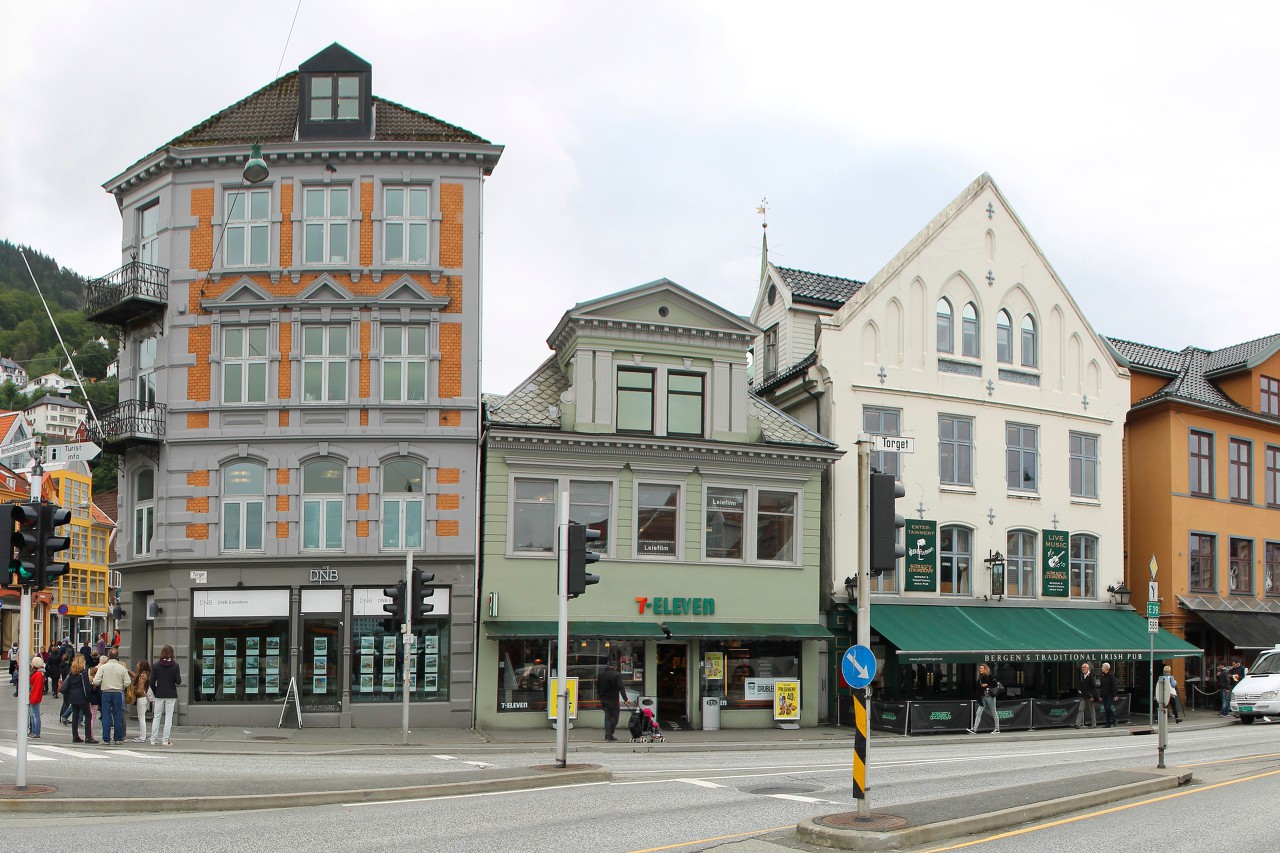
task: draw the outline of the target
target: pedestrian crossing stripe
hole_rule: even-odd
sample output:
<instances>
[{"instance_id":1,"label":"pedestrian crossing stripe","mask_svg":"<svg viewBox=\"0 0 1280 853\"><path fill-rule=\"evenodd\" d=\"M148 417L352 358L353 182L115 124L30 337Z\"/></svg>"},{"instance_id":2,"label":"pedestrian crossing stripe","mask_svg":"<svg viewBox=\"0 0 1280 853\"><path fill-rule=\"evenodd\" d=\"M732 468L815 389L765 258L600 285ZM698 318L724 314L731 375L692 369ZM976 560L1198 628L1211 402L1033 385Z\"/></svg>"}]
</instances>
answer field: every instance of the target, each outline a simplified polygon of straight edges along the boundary
<instances>
[{"instance_id":1,"label":"pedestrian crossing stripe","mask_svg":"<svg viewBox=\"0 0 1280 853\"><path fill-rule=\"evenodd\" d=\"M37 745L29 743L27 747L27 761L51 761L63 757L96 760L105 759L113 755L117 756L137 758L156 758L159 754L142 752L124 748L103 748L90 745L86 748L70 748L48 745ZM18 753L16 747L0 745L0 754L16 758Z\"/></svg>"}]
</instances>

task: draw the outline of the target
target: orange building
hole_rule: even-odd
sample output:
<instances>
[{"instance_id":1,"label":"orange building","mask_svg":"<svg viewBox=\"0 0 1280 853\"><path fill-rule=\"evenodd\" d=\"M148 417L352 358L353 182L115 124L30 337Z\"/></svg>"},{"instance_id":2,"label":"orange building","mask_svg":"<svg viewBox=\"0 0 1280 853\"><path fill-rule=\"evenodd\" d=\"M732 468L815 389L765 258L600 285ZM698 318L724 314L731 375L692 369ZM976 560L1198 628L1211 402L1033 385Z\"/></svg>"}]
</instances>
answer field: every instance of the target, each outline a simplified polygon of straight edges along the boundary
<instances>
[{"instance_id":1,"label":"orange building","mask_svg":"<svg viewBox=\"0 0 1280 853\"><path fill-rule=\"evenodd\" d=\"M1110 339L1131 372L1131 405L1126 424L1125 481L1126 503L1126 576L1135 608L1142 614L1148 599L1149 567L1155 562L1162 626L1204 650L1203 673L1198 660L1190 659L1180 676L1189 688L1212 680L1216 665L1231 660L1250 662L1262 650L1280 642L1280 340L1279 334L1213 351L1190 347L1179 352L1117 339Z\"/></svg>"}]
</instances>

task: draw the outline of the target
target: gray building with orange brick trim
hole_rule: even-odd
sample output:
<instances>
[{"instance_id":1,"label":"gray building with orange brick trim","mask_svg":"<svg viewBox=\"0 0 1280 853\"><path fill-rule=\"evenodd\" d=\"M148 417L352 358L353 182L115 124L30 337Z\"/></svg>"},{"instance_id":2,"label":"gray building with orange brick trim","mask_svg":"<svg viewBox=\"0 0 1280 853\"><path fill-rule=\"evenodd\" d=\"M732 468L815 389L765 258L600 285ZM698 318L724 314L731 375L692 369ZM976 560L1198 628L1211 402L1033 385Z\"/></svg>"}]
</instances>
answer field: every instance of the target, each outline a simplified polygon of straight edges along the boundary
<instances>
[{"instance_id":1,"label":"gray building with orange brick trim","mask_svg":"<svg viewBox=\"0 0 1280 853\"><path fill-rule=\"evenodd\" d=\"M473 716L481 221L483 187L503 149L464 129L373 95L371 65L335 43L290 72L162 146L104 184L122 211L122 268L89 284L88 316L116 327L121 339L119 406L99 414L90 431L120 462L119 554L122 656L153 659L170 644L184 672L177 717L186 724L275 724L292 685L308 725L398 726L407 680L413 726L470 726ZM434 610L406 639L383 610L384 589L404 578L408 561L435 574Z\"/></svg>"}]
</instances>

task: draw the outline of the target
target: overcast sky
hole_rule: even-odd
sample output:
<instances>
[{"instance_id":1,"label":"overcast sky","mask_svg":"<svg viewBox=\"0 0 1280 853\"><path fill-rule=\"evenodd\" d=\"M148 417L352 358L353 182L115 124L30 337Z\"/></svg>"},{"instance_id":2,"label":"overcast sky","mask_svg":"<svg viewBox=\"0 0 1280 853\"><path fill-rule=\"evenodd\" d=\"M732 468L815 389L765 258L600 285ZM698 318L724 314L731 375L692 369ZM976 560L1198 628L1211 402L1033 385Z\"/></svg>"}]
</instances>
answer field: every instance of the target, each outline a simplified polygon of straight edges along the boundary
<instances>
[{"instance_id":1,"label":"overcast sky","mask_svg":"<svg viewBox=\"0 0 1280 853\"><path fill-rule=\"evenodd\" d=\"M120 265L120 214L101 184L147 153L276 78L336 40L372 64L375 94L449 121L506 147L485 195L485 392L508 393L548 355L545 339L570 305L665 276L739 314L749 313L759 274L760 198L768 197L770 254L776 264L866 280L976 176L990 171L1098 332L1176 349L1192 344L1212 349L1280 331L1277 290L1278 52L1279 3L1054 3L554 2L405 2L304 0L286 49L296 0L225 1L215 4L65 0L59 3L6 3L0 37L0 237L31 246L90 278Z\"/></svg>"}]
</instances>

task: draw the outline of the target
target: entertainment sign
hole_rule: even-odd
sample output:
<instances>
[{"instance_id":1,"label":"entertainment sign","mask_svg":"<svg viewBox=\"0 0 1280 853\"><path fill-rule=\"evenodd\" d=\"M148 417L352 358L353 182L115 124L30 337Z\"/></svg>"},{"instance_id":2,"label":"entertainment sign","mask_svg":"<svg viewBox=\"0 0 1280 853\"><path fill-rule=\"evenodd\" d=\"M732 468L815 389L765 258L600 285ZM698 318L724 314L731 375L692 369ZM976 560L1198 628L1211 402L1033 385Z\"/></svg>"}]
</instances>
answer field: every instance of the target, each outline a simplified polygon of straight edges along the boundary
<instances>
[{"instance_id":1,"label":"entertainment sign","mask_svg":"<svg viewBox=\"0 0 1280 853\"><path fill-rule=\"evenodd\" d=\"M905 525L906 556L905 563L904 592L937 592L937 549L936 522L916 519L907 519Z\"/></svg>"}]
</instances>

